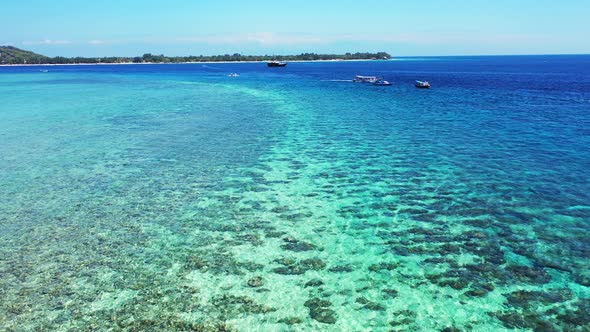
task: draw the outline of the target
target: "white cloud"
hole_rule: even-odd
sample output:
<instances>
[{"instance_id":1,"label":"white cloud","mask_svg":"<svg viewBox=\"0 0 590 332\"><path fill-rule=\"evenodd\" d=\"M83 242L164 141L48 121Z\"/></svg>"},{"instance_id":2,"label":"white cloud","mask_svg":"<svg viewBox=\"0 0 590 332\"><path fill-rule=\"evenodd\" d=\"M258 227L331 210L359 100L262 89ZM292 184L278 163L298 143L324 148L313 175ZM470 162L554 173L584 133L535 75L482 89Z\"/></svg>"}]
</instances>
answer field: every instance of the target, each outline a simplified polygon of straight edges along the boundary
<instances>
[{"instance_id":1,"label":"white cloud","mask_svg":"<svg viewBox=\"0 0 590 332\"><path fill-rule=\"evenodd\" d=\"M264 48L279 47L301 47L322 45L327 46L340 43L367 45L365 44L389 46L396 44L410 45L419 47L444 45L450 47L455 47L463 44L474 45L500 45L504 47L519 45L526 45L543 41L544 36L532 34L488 34L464 32L460 33L416 32L404 33L387 33L383 32L369 33L339 33L331 34L297 33L249 32L241 33L187 36L181 37L167 37L163 36L130 38L126 39L94 39L83 41L75 41L47 39L35 41L24 41L21 45L54 45L83 44L95 46L110 45L142 44L161 45L180 45L203 44L233 47L256 46Z\"/></svg>"},{"instance_id":2,"label":"white cloud","mask_svg":"<svg viewBox=\"0 0 590 332\"><path fill-rule=\"evenodd\" d=\"M439 33L419 32L417 33L400 33L378 34L345 34L318 36L314 38L317 43L354 42L371 42L394 43L432 44L443 44L461 42L519 42L539 39L539 36L535 35L505 34L506 35L494 34L490 34L450 33ZM307 43L307 39L300 39L294 38L293 41L298 42Z\"/></svg>"},{"instance_id":3,"label":"white cloud","mask_svg":"<svg viewBox=\"0 0 590 332\"><path fill-rule=\"evenodd\" d=\"M306 34L296 35L298 34L288 34L282 35L266 32L261 33L255 33L247 35L247 40L257 42L263 44L275 45L294 44L310 44L325 43L326 39L319 36Z\"/></svg>"},{"instance_id":4,"label":"white cloud","mask_svg":"<svg viewBox=\"0 0 590 332\"><path fill-rule=\"evenodd\" d=\"M246 43L255 43L265 45L281 45L304 44L314 44L326 42L325 39L318 36L305 34L279 34L268 32L259 32L255 33L236 34L224 35L208 35L189 37L177 38L174 40L178 42L197 43L224 44L237 43L243 44Z\"/></svg>"},{"instance_id":5,"label":"white cloud","mask_svg":"<svg viewBox=\"0 0 590 332\"><path fill-rule=\"evenodd\" d=\"M367 42L390 43L403 43L423 45L436 45L454 43L514 43L539 40L539 36L535 35L505 34L507 35L493 34L449 33L432 33L426 32L410 33L368 34L331 34L327 35L307 34L282 34L267 32L220 35L205 35L172 39L167 39L163 42L225 44L259 44L264 46L285 45L331 44L341 42ZM150 41L157 43L162 41L154 40Z\"/></svg>"},{"instance_id":6,"label":"white cloud","mask_svg":"<svg viewBox=\"0 0 590 332\"><path fill-rule=\"evenodd\" d=\"M37 41L25 41L21 43L24 45L62 45L69 44L72 42L65 40L59 40L43 39L45 40Z\"/></svg>"}]
</instances>

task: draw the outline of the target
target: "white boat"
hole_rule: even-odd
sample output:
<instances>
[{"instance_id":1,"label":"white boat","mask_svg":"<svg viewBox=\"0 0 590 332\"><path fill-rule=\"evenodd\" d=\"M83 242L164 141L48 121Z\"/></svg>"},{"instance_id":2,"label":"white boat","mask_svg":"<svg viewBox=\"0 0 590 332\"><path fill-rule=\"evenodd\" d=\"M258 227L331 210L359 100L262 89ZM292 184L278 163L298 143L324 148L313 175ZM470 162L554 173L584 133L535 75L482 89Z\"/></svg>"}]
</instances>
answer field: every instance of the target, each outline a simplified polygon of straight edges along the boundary
<instances>
[{"instance_id":1,"label":"white boat","mask_svg":"<svg viewBox=\"0 0 590 332\"><path fill-rule=\"evenodd\" d=\"M381 79L382 78L380 78L376 76L366 76L356 75L354 79L353 78L353 82L368 83L375 83Z\"/></svg>"},{"instance_id":2,"label":"white boat","mask_svg":"<svg viewBox=\"0 0 590 332\"><path fill-rule=\"evenodd\" d=\"M237 77L241 76L237 73L231 73L226 76L230 77Z\"/></svg>"},{"instance_id":3,"label":"white boat","mask_svg":"<svg viewBox=\"0 0 590 332\"><path fill-rule=\"evenodd\" d=\"M426 81L416 81L415 83L415 87L418 88L426 89L430 88L430 83Z\"/></svg>"}]
</instances>

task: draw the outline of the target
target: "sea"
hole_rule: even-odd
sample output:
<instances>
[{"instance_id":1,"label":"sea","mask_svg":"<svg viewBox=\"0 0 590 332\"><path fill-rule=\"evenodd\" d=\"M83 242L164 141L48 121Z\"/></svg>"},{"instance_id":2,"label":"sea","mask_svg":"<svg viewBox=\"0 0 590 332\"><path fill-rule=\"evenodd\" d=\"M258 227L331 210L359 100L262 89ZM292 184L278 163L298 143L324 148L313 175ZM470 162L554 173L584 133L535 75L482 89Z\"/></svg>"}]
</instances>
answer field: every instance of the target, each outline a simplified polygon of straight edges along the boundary
<instances>
[{"instance_id":1,"label":"sea","mask_svg":"<svg viewBox=\"0 0 590 332\"><path fill-rule=\"evenodd\" d=\"M158 64L0 67L0 331L590 331L590 55L531 56L431 57L349 62L292 62L283 68L268 68L265 63ZM351 82L355 75L376 75L392 82L392 87ZM415 80L430 81L431 89L416 89Z\"/></svg>"}]
</instances>

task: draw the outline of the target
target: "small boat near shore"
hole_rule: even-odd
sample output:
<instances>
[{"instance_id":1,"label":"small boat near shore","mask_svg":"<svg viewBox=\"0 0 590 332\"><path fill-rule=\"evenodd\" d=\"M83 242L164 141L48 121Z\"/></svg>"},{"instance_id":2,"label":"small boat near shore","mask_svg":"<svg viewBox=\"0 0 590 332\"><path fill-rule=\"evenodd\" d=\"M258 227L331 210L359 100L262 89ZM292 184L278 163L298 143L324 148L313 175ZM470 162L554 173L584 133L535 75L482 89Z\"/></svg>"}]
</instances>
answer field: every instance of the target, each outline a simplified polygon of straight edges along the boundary
<instances>
[{"instance_id":1,"label":"small boat near shore","mask_svg":"<svg viewBox=\"0 0 590 332\"><path fill-rule=\"evenodd\" d=\"M354 79L353 78L353 82L362 83L375 83L382 79L381 78L376 76L368 76L356 75Z\"/></svg>"},{"instance_id":2,"label":"small boat near shore","mask_svg":"<svg viewBox=\"0 0 590 332\"><path fill-rule=\"evenodd\" d=\"M378 86L388 86L393 85L388 81L383 79L383 78L375 76L367 76L357 75L353 80L353 82L360 83L369 83Z\"/></svg>"},{"instance_id":3,"label":"small boat near shore","mask_svg":"<svg viewBox=\"0 0 590 332\"><path fill-rule=\"evenodd\" d=\"M231 73L226 76L230 77L237 77L241 76L237 73Z\"/></svg>"},{"instance_id":4,"label":"small boat near shore","mask_svg":"<svg viewBox=\"0 0 590 332\"><path fill-rule=\"evenodd\" d=\"M268 63L267 61L267 66L270 67L284 67L288 64L286 62L278 61L269 61Z\"/></svg>"},{"instance_id":5,"label":"small boat near shore","mask_svg":"<svg viewBox=\"0 0 590 332\"><path fill-rule=\"evenodd\" d=\"M429 82L427 81L417 81L416 80L415 85L416 88L427 89L431 87Z\"/></svg>"}]
</instances>

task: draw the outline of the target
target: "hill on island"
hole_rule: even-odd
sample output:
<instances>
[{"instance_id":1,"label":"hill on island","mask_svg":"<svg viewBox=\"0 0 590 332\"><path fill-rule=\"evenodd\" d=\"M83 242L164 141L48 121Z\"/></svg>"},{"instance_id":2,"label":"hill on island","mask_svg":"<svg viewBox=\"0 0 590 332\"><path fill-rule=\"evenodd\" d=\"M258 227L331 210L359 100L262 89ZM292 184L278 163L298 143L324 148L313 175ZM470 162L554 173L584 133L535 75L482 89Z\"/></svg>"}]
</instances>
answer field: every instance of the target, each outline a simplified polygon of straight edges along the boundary
<instances>
[{"instance_id":1,"label":"hill on island","mask_svg":"<svg viewBox=\"0 0 590 332\"><path fill-rule=\"evenodd\" d=\"M32 52L24 50L11 46L0 46L0 64L76 64L115 63L180 63L193 62L252 61L267 61L271 60L288 61L342 60L387 60L392 58L388 53L384 52L370 53L372 52L363 52L339 54L327 54L305 53L297 55L243 55L238 53L230 54L207 56L202 55L196 56L179 56L173 57L162 55L155 55L147 53L142 56L132 57L74 57L70 58L66 57L49 57Z\"/></svg>"},{"instance_id":2,"label":"hill on island","mask_svg":"<svg viewBox=\"0 0 590 332\"><path fill-rule=\"evenodd\" d=\"M29 51L20 49L12 46L0 46L0 64L32 64L47 63L49 58L45 56Z\"/></svg>"}]
</instances>

